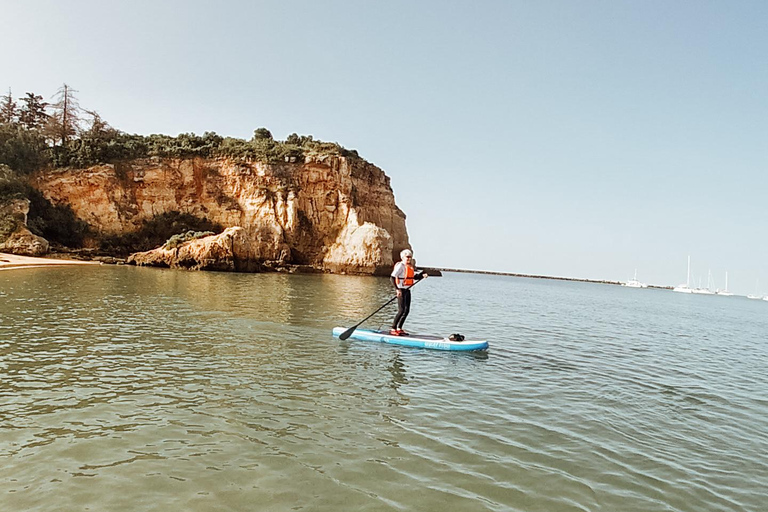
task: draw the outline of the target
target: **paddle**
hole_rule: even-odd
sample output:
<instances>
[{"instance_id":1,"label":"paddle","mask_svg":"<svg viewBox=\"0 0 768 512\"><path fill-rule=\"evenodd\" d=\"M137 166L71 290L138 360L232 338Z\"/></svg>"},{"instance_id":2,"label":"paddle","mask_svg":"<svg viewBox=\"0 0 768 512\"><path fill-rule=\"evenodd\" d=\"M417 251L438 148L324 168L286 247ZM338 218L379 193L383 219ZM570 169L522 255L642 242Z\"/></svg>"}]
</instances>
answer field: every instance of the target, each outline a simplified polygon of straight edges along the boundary
<instances>
[{"instance_id":1,"label":"paddle","mask_svg":"<svg viewBox=\"0 0 768 512\"><path fill-rule=\"evenodd\" d=\"M344 340L348 339L351 335L360 325L380 311L385 307L397 299L397 295L393 297L379 308L371 314L362 320L357 324L343 332L339 337L340 340ZM409 289L413 288L415 285L424 280L423 277L408 288Z\"/></svg>"}]
</instances>

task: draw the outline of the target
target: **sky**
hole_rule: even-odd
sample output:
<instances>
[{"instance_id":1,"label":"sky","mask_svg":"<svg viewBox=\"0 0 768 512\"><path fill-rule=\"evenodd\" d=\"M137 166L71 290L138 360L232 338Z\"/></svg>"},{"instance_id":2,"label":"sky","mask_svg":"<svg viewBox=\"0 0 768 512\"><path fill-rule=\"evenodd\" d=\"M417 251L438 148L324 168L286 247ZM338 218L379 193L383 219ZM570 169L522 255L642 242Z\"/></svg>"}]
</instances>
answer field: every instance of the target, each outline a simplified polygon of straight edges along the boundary
<instances>
[{"instance_id":1,"label":"sky","mask_svg":"<svg viewBox=\"0 0 768 512\"><path fill-rule=\"evenodd\" d=\"M716 288L727 287L738 294L768 293L768 29L768 1L655 0L349 1L76 1L0 0L0 89L19 97L30 91L50 99L64 82L76 90L81 107L96 111L114 127L129 133L214 133L248 139L258 127L266 127L281 141L294 132L354 149L389 175L397 204L407 214L407 229L419 265L590 279L624 281L633 277L656 286L684 284L690 254L692 283L705 285L710 272Z\"/></svg>"}]
</instances>

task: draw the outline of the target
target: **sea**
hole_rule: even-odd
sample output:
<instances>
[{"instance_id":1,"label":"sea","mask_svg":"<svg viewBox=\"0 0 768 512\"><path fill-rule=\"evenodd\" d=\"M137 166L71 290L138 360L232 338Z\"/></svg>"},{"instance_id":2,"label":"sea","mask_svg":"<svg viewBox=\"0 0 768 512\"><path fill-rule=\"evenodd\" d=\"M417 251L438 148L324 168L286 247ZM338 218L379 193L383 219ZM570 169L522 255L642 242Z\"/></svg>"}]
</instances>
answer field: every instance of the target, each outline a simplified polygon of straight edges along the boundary
<instances>
[{"instance_id":1,"label":"sea","mask_svg":"<svg viewBox=\"0 0 768 512\"><path fill-rule=\"evenodd\" d=\"M182 271L104 265L0 271L0 511L522 511L531 512L768 511L768 302L743 298L678 294L658 289L633 289L604 284L448 272L418 283L406 329L412 332L489 340L488 352L454 353L332 338L332 327L355 325L394 296L387 278L336 275L248 274ZM362 326L388 328L395 311L393 303Z\"/></svg>"}]
</instances>

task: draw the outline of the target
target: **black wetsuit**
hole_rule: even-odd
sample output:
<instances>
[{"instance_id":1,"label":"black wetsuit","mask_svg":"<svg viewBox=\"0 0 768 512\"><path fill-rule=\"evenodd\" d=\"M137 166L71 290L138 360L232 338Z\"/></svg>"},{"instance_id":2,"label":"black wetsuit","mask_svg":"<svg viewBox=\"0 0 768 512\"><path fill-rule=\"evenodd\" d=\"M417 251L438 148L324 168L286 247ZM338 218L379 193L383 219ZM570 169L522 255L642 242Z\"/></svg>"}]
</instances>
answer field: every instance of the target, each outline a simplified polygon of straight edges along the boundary
<instances>
[{"instance_id":1,"label":"black wetsuit","mask_svg":"<svg viewBox=\"0 0 768 512\"><path fill-rule=\"evenodd\" d=\"M394 319L392 326L392 330L401 330L410 310L411 298L411 292L409 288L398 288L396 278L391 276L391 280L393 284L401 293L398 297L398 311ZM413 278L415 282L423 278L422 272L415 272Z\"/></svg>"},{"instance_id":2,"label":"black wetsuit","mask_svg":"<svg viewBox=\"0 0 768 512\"><path fill-rule=\"evenodd\" d=\"M401 330L410 310L411 298L411 293L410 289L400 289L400 294L398 297L398 311L393 322L392 329Z\"/></svg>"}]
</instances>

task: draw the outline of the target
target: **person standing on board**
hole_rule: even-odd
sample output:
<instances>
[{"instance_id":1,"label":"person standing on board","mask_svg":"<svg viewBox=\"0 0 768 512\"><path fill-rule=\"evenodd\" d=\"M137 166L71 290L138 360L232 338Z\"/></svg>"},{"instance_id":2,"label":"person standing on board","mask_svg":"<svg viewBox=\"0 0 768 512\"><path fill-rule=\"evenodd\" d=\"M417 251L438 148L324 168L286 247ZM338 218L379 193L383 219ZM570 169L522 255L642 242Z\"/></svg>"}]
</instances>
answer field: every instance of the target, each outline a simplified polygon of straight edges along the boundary
<instances>
[{"instance_id":1,"label":"person standing on board","mask_svg":"<svg viewBox=\"0 0 768 512\"><path fill-rule=\"evenodd\" d=\"M400 252L401 260L395 265L391 276L391 280L397 291L398 307L398 312L394 319L390 333L392 335L396 335L403 336L408 334L402 328L410 310L411 298L411 293L410 289L416 281L429 276L425 273L415 271L415 266L413 262L413 254L411 250L406 249Z\"/></svg>"}]
</instances>

